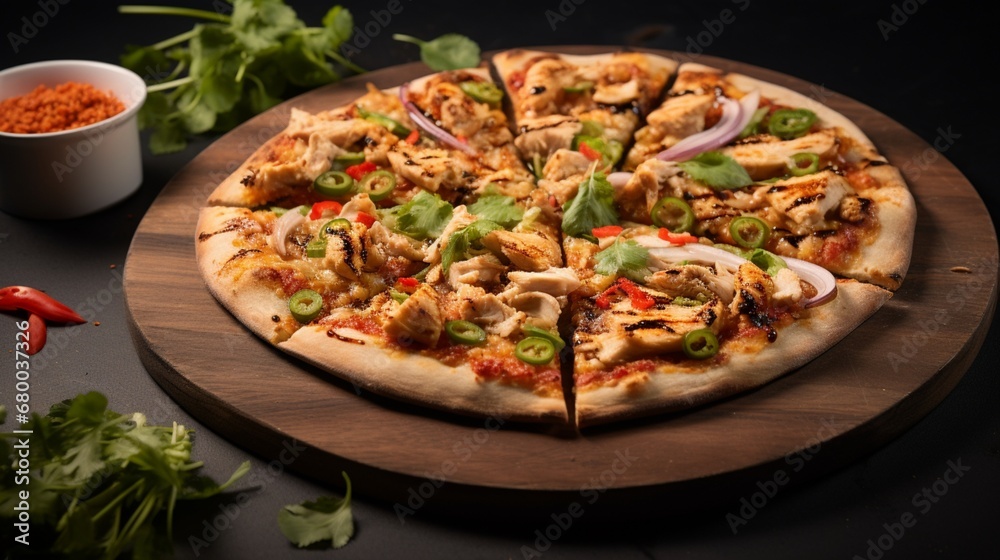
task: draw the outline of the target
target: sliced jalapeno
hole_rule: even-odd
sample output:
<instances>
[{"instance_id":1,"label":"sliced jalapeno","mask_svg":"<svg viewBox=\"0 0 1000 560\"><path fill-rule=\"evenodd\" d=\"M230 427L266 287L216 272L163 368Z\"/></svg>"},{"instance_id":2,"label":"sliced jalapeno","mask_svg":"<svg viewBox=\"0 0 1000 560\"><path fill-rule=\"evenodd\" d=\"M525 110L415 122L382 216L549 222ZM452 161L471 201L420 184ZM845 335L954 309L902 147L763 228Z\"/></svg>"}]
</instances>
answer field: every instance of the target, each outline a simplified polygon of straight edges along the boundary
<instances>
[{"instance_id":1,"label":"sliced jalapeno","mask_svg":"<svg viewBox=\"0 0 1000 560\"><path fill-rule=\"evenodd\" d=\"M362 179L359 186L359 192L363 193L367 193L372 201L379 201L389 196L396 186L397 182L395 175L391 172L386 170L376 170L365 175Z\"/></svg>"},{"instance_id":2,"label":"sliced jalapeno","mask_svg":"<svg viewBox=\"0 0 1000 560\"><path fill-rule=\"evenodd\" d=\"M404 138L410 134L411 130L394 119L385 115L367 110L359 105L356 108L359 115L364 119L384 127L398 137Z\"/></svg>"},{"instance_id":3,"label":"sliced jalapeno","mask_svg":"<svg viewBox=\"0 0 1000 560\"><path fill-rule=\"evenodd\" d=\"M520 341L515 348L515 356L522 361L532 365L543 365L549 363L555 355L555 346L549 339L533 336L531 336Z\"/></svg>"},{"instance_id":4,"label":"sliced jalapeno","mask_svg":"<svg viewBox=\"0 0 1000 560\"><path fill-rule=\"evenodd\" d=\"M502 90L492 83L486 82L467 81L459 83L460 89L466 94L478 102L493 105L499 104L503 96Z\"/></svg>"},{"instance_id":5,"label":"sliced jalapeno","mask_svg":"<svg viewBox=\"0 0 1000 560\"><path fill-rule=\"evenodd\" d=\"M733 239L740 247L756 249L763 247L766 243L770 235L770 228L767 223L757 217L749 216L743 216L735 218L731 221L729 229L731 235Z\"/></svg>"},{"instance_id":6,"label":"sliced jalapeno","mask_svg":"<svg viewBox=\"0 0 1000 560\"><path fill-rule=\"evenodd\" d=\"M807 109L780 109L771 114L769 121L768 128L770 133L783 139L791 139L805 135L817 119L817 115L813 112Z\"/></svg>"},{"instance_id":7,"label":"sliced jalapeno","mask_svg":"<svg viewBox=\"0 0 1000 560\"><path fill-rule=\"evenodd\" d=\"M695 359L706 359L716 355L719 349L719 342L717 336L709 329L699 329L686 333L683 339L683 351L689 357Z\"/></svg>"},{"instance_id":8,"label":"sliced jalapeno","mask_svg":"<svg viewBox=\"0 0 1000 560\"><path fill-rule=\"evenodd\" d=\"M334 230L351 230L353 226L350 221L344 218L335 218L327 222L320 228L319 235L324 239L329 235L333 234Z\"/></svg>"},{"instance_id":9,"label":"sliced jalapeno","mask_svg":"<svg viewBox=\"0 0 1000 560\"><path fill-rule=\"evenodd\" d=\"M570 93L583 93L593 88L595 84L594 81L582 81L578 82L571 86L567 86L563 88L563 91Z\"/></svg>"},{"instance_id":10,"label":"sliced jalapeno","mask_svg":"<svg viewBox=\"0 0 1000 560\"><path fill-rule=\"evenodd\" d=\"M562 350L566 345L559 335L550 331L531 325L524 325L522 328L522 332L528 337L535 337L545 339L552 343L557 351Z\"/></svg>"},{"instance_id":11,"label":"sliced jalapeno","mask_svg":"<svg viewBox=\"0 0 1000 560\"><path fill-rule=\"evenodd\" d=\"M323 303L322 296L316 291L309 289L303 289L293 294L289 301L289 309L293 317L300 323L307 323L318 317L322 309Z\"/></svg>"},{"instance_id":12,"label":"sliced jalapeno","mask_svg":"<svg viewBox=\"0 0 1000 560\"><path fill-rule=\"evenodd\" d=\"M445 330L450 339L457 343L471 345L479 344L485 341L486 337L486 332L479 326L469 321L461 320L453 320L445 323Z\"/></svg>"},{"instance_id":13,"label":"sliced jalapeno","mask_svg":"<svg viewBox=\"0 0 1000 560\"><path fill-rule=\"evenodd\" d=\"M355 188L355 180L343 171L327 171L316 178L314 182L314 190L323 196L332 197L339 197L347 195L353 192Z\"/></svg>"},{"instance_id":14,"label":"sliced jalapeno","mask_svg":"<svg viewBox=\"0 0 1000 560\"><path fill-rule=\"evenodd\" d=\"M658 227L662 227L666 228L673 233L680 233L689 231L693 226L695 222L695 215L690 205L681 198L673 197L664 197L655 204L650 214L651 221Z\"/></svg>"},{"instance_id":15,"label":"sliced jalapeno","mask_svg":"<svg viewBox=\"0 0 1000 560\"><path fill-rule=\"evenodd\" d=\"M794 154L791 158L791 165L787 167L792 176L802 176L816 173L819 169L820 158L817 154L808 152Z\"/></svg>"},{"instance_id":16,"label":"sliced jalapeno","mask_svg":"<svg viewBox=\"0 0 1000 560\"><path fill-rule=\"evenodd\" d=\"M325 236L320 235L320 236L315 237L308 242L306 246L306 254L308 258L321 258L325 257L327 246L327 240Z\"/></svg>"},{"instance_id":17,"label":"sliced jalapeno","mask_svg":"<svg viewBox=\"0 0 1000 560\"><path fill-rule=\"evenodd\" d=\"M363 152L345 152L334 157L333 162L333 169L339 171L351 166L360 164L365 161L365 153Z\"/></svg>"}]
</instances>

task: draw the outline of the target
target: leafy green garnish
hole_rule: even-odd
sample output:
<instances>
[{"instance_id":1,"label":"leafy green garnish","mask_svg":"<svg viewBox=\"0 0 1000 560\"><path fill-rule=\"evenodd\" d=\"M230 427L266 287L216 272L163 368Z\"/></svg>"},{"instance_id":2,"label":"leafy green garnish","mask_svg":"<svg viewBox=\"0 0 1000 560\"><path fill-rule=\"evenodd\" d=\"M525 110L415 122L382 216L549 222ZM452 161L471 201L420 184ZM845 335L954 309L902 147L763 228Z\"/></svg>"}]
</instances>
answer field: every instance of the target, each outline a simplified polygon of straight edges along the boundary
<instances>
[{"instance_id":1,"label":"leafy green garnish","mask_svg":"<svg viewBox=\"0 0 1000 560\"><path fill-rule=\"evenodd\" d=\"M694 179L701 181L714 188L721 189L732 189L741 188L749 185L753 182L746 170L734 159L718 151L709 151L701 154L687 161L678 164L684 171Z\"/></svg>"},{"instance_id":2,"label":"leafy green garnish","mask_svg":"<svg viewBox=\"0 0 1000 560\"><path fill-rule=\"evenodd\" d=\"M593 228L618 223L618 215L614 207L613 199L614 191L612 186L606 179L603 173L593 172L588 179L580 183L578 194L565 204L562 225L563 232L571 236L579 237L590 234Z\"/></svg>"},{"instance_id":3,"label":"leafy green garnish","mask_svg":"<svg viewBox=\"0 0 1000 560\"><path fill-rule=\"evenodd\" d=\"M421 59L427 66L436 71L454 70L479 66L481 53L479 45L464 35L451 33L443 35L430 41L424 41L415 37L403 34L394 34L393 39L418 45L421 53Z\"/></svg>"},{"instance_id":4,"label":"leafy green garnish","mask_svg":"<svg viewBox=\"0 0 1000 560\"><path fill-rule=\"evenodd\" d=\"M512 227L522 220L525 211L517 205L514 197L496 194L489 194L481 197L474 203L467 206L467 210L480 218L495 222L506 228Z\"/></svg>"},{"instance_id":5,"label":"leafy green garnish","mask_svg":"<svg viewBox=\"0 0 1000 560\"><path fill-rule=\"evenodd\" d=\"M788 267L783 259L775 254L763 249L747 249L725 244L715 244L714 247L731 252L748 260L766 272L771 276L775 276L780 270Z\"/></svg>"},{"instance_id":6,"label":"leafy green garnish","mask_svg":"<svg viewBox=\"0 0 1000 560\"><path fill-rule=\"evenodd\" d=\"M764 106L757 109L753 114L750 120L741 132L738 138L742 139L759 133L759 127L764 117L769 112L769 107Z\"/></svg>"},{"instance_id":7,"label":"leafy green garnish","mask_svg":"<svg viewBox=\"0 0 1000 560\"><path fill-rule=\"evenodd\" d=\"M0 433L0 514L4 527L10 527L21 492L30 491L32 531L30 545L48 557L61 554L74 558L115 558L130 550L135 558L150 558L171 550L174 509L179 501L202 499L219 493L248 472L251 463L244 462L223 485L197 473L202 464L191 460L191 431L176 423L171 426L148 426L145 416L138 413L127 416L108 410L106 397L94 391L53 405L46 416L34 414L23 429L30 431L30 471L16 479L12 465L16 465L19 457L12 445L29 438L20 434ZM7 528L0 531L5 540L14 540Z\"/></svg>"},{"instance_id":8,"label":"leafy green garnish","mask_svg":"<svg viewBox=\"0 0 1000 560\"><path fill-rule=\"evenodd\" d=\"M439 237L447 224L451 219L453 212L452 206L437 195L422 190L413 199L399 207L399 209L395 214L395 230L419 240Z\"/></svg>"},{"instance_id":9,"label":"leafy green garnish","mask_svg":"<svg viewBox=\"0 0 1000 560\"><path fill-rule=\"evenodd\" d=\"M353 28L353 20L349 11L337 5L326 13L321 27L307 27L282 0L234 0L231 15L194 9L159 6L119 6L121 13L188 16L204 20L189 31L149 46L127 46L121 64L143 77L149 85L147 99L139 114L140 128L155 128L150 140L150 150L158 154L182 150L191 135L211 131L223 131L301 91L338 80L342 71L364 72L336 50L349 39Z\"/></svg>"},{"instance_id":10,"label":"leafy green garnish","mask_svg":"<svg viewBox=\"0 0 1000 560\"><path fill-rule=\"evenodd\" d=\"M633 240L623 240L619 237L615 242L594 256L596 263L594 270L599 274L608 275L621 275L639 281L649 272L646 267L649 254L648 250Z\"/></svg>"},{"instance_id":11,"label":"leafy green garnish","mask_svg":"<svg viewBox=\"0 0 1000 560\"><path fill-rule=\"evenodd\" d=\"M350 540L354 533L354 524L351 508L351 481L345 472L341 472L346 484L346 492L343 498L324 496L314 501L307 501L297 505L285 505L278 515L278 524L285 537L298 547L305 547L318 542L327 540L331 541L333 548L341 548Z\"/></svg>"},{"instance_id":12,"label":"leafy green garnish","mask_svg":"<svg viewBox=\"0 0 1000 560\"><path fill-rule=\"evenodd\" d=\"M489 233L503 228L495 222L484 219L480 219L456 231L448 238L448 242L442 251L442 264L443 272L447 275L452 263L468 258L470 251L483 249L479 241Z\"/></svg>"}]
</instances>

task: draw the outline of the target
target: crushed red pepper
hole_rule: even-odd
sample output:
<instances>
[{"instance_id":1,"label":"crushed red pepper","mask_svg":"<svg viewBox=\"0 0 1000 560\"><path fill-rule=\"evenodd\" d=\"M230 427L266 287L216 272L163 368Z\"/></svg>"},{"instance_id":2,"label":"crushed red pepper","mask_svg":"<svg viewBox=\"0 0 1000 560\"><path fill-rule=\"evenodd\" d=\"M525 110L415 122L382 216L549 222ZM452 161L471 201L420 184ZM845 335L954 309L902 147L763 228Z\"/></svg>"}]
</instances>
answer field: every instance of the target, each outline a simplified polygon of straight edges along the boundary
<instances>
[{"instance_id":1,"label":"crushed red pepper","mask_svg":"<svg viewBox=\"0 0 1000 560\"><path fill-rule=\"evenodd\" d=\"M124 104L110 92L103 92L89 84L74 82L67 82L51 88L41 84L28 94L0 101L0 132L29 134L53 132L82 127L102 121L124 111Z\"/></svg>"}]
</instances>

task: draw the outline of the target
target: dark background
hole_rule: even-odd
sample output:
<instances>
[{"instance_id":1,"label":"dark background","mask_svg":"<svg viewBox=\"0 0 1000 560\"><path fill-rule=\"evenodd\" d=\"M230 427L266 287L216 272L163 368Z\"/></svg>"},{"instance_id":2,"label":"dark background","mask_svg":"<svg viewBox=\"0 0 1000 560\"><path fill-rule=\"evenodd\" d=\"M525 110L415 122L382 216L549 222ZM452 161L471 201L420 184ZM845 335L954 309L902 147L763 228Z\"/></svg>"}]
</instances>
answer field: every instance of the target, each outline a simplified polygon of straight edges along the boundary
<instances>
[{"instance_id":1,"label":"dark background","mask_svg":"<svg viewBox=\"0 0 1000 560\"><path fill-rule=\"evenodd\" d=\"M970 2L931 0L808 3L743 0L731 2L632 2L552 0L521 4L474 1L448 3L401 0L402 8L352 60L370 71L418 59L417 47L391 40L391 33L405 33L428 39L450 32L467 34L486 50L532 45L589 44L628 45L708 54L785 72L855 99L888 115L932 144L945 131L957 139L942 153L971 180L995 219L1000 208L996 191L995 91L996 17ZM869 539L877 539L906 512L916 512L917 524L896 540L883 558L968 558L997 557L1000 486L1000 419L996 320L982 351L962 381L937 409L886 446L832 474L778 494L733 536L725 517L739 508L739 496L700 513L685 504L642 504L645 512L629 524L598 525L584 518L545 552L543 558L802 558L865 558ZM155 422L175 420L198 429L195 456L208 462L207 472L222 480L250 453L228 443L181 410L144 372L128 336L119 278L131 236L146 209L170 177L214 139L197 139L183 152L167 156L144 155L145 180L139 192L115 207L89 217L57 223L24 220L0 213L0 285L23 284L58 290L64 300L92 306L102 326L83 325L49 341L58 350L33 379L32 398L36 410L91 388L105 392L117 411L146 411ZM205 538L204 530L226 499L183 512L175 529L179 557L244 558L297 556L347 558L400 557L521 558L521 545L531 545L550 512L525 512L523 523L487 525L419 513L400 525L390 505L366 499L364 488L355 488L356 537L345 548L332 552L298 551L285 542L274 520L281 505L343 490L320 486L290 473L266 474L273 457L254 457L255 477L242 487L257 486L235 520L203 549L188 546L189 535ZM23 21L42 9L38 0L5 0L0 8L0 68L49 59L81 58L115 62L126 44L151 44L191 28L192 19L116 14L114 2L74 0L58 3L59 11L14 53L9 33L22 33ZM925 514L918 512L911 499L948 470L950 460L971 469ZM388 2L344 2L362 30ZM332 3L289 1L305 22L315 26ZM13 341L12 321L0 321L0 340ZM9 376L0 376L0 403L8 404ZM211 1L168 2L213 10ZM731 24L720 22L724 9L732 10ZM943 249L917 246L914 251Z\"/></svg>"}]
</instances>

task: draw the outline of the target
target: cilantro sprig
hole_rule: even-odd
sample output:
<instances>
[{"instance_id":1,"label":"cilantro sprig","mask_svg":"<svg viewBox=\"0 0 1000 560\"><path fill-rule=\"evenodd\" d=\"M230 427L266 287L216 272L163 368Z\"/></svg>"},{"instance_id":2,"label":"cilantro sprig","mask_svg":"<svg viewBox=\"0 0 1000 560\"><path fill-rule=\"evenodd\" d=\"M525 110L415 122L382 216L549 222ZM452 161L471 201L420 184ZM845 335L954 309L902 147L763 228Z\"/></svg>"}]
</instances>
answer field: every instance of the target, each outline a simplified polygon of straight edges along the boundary
<instances>
[{"instance_id":1,"label":"cilantro sprig","mask_svg":"<svg viewBox=\"0 0 1000 560\"><path fill-rule=\"evenodd\" d=\"M733 158L719 151L708 151L700 154L692 159L678 164L678 166L694 179L701 181L716 189L735 189L749 186L753 181L745 169Z\"/></svg>"},{"instance_id":2,"label":"cilantro sprig","mask_svg":"<svg viewBox=\"0 0 1000 560\"><path fill-rule=\"evenodd\" d=\"M148 81L147 99L139 114L140 127L155 129L150 139L150 151L159 154L182 150L191 136L210 131L221 132L303 90L339 80L343 72L361 73L365 71L340 54L337 49L351 37L354 20L347 9L337 5L327 12L320 27L307 27L283 0L233 0L231 15L188 8L158 6L119 6L121 13L196 17L201 21L189 31L148 46L128 46L121 60L122 65L134 71Z\"/></svg>"},{"instance_id":3,"label":"cilantro sprig","mask_svg":"<svg viewBox=\"0 0 1000 560\"><path fill-rule=\"evenodd\" d=\"M484 219L480 219L456 231L448 238L448 242L442 251L442 267L445 274L449 272L450 267L453 262L463 260L468 257L471 251L483 249L480 240L494 230L504 229L498 223Z\"/></svg>"},{"instance_id":4,"label":"cilantro sprig","mask_svg":"<svg viewBox=\"0 0 1000 560\"><path fill-rule=\"evenodd\" d=\"M346 492L343 498L323 496L314 501L306 501L302 503L284 506L278 515L278 523L283 535L298 547L306 547L322 541L330 540L333 548L339 548L345 545L354 534L354 525L351 507L351 482L346 473L341 472L346 484Z\"/></svg>"},{"instance_id":5,"label":"cilantro sprig","mask_svg":"<svg viewBox=\"0 0 1000 560\"><path fill-rule=\"evenodd\" d=\"M479 66L481 53L480 47L474 41L460 34L450 33L429 41L424 41L412 36L401 34L394 34L393 39L418 45L420 47L421 59L427 66L436 71L454 70Z\"/></svg>"},{"instance_id":6,"label":"cilantro sprig","mask_svg":"<svg viewBox=\"0 0 1000 560\"><path fill-rule=\"evenodd\" d=\"M594 228L618 223L618 214L614 207L614 188L607 180L604 174L599 172L592 172L589 178L581 183L577 195L565 204L562 225L563 232L570 236L579 237L589 235Z\"/></svg>"},{"instance_id":7,"label":"cilantro sprig","mask_svg":"<svg viewBox=\"0 0 1000 560\"><path fill-rule=\"evenodd\" d=\"M48 558L61 554L71 558L115 558L131 550L133 558L153 558L171 549L173 520L177 504L182 501L207 498L221 492L249 471L249 461L239 466L227 482L220 485L197 473L203 463L192 460L191 431L176 423L169 426L151 426L142 414L123 415L107 409L108 399L100 393L91 392L54 405L45 416L34 414L23 430L30 430L30 473L22 474L14 470L22 450L13 449L24 436L8 433L0 434L0 533L5 542L13 542L11 517L26 487L30 490L32 531L30 544Z\"/></svg>"},{"instance_id":8,"label":"cilantro sprig","mask_svg":"<svg viewBox=\"0 0 1000 560\"><path fill-rule=\"evenodd\" d=\"M453 213L453 207L439 196L425 191L421 191L409 201L402 205L394 212L395 216L394 229L416 239L420 240L439 237L452 217Z\"/></svg>"},{"instance_id":9,"label":"cilantro sprig","mask_svg":"<svg viewBox=\"0 0 1000 560\"><path fill-rule=\"evenodd\" d=\"M486 194L467 207L468 211L482 219L490 220L499 224L505 228L510 228L520 222L524 216L524 210L517 205L513 197L497 194Z\"/></svg>"},{"instance_id":10,"label":"cilantro sprig","mask_svg":"<svg viewBox=\"0 0 1000 560\"><path fill-rule=\"evenodd\" d=\"M649 272L647 262L649 254L648 250L633 240L625 240L618 238L610 246L594 255L596 263L594 269L597 273L605 275L621 275L640 282Z\"/></svg>"}]
</instances>

